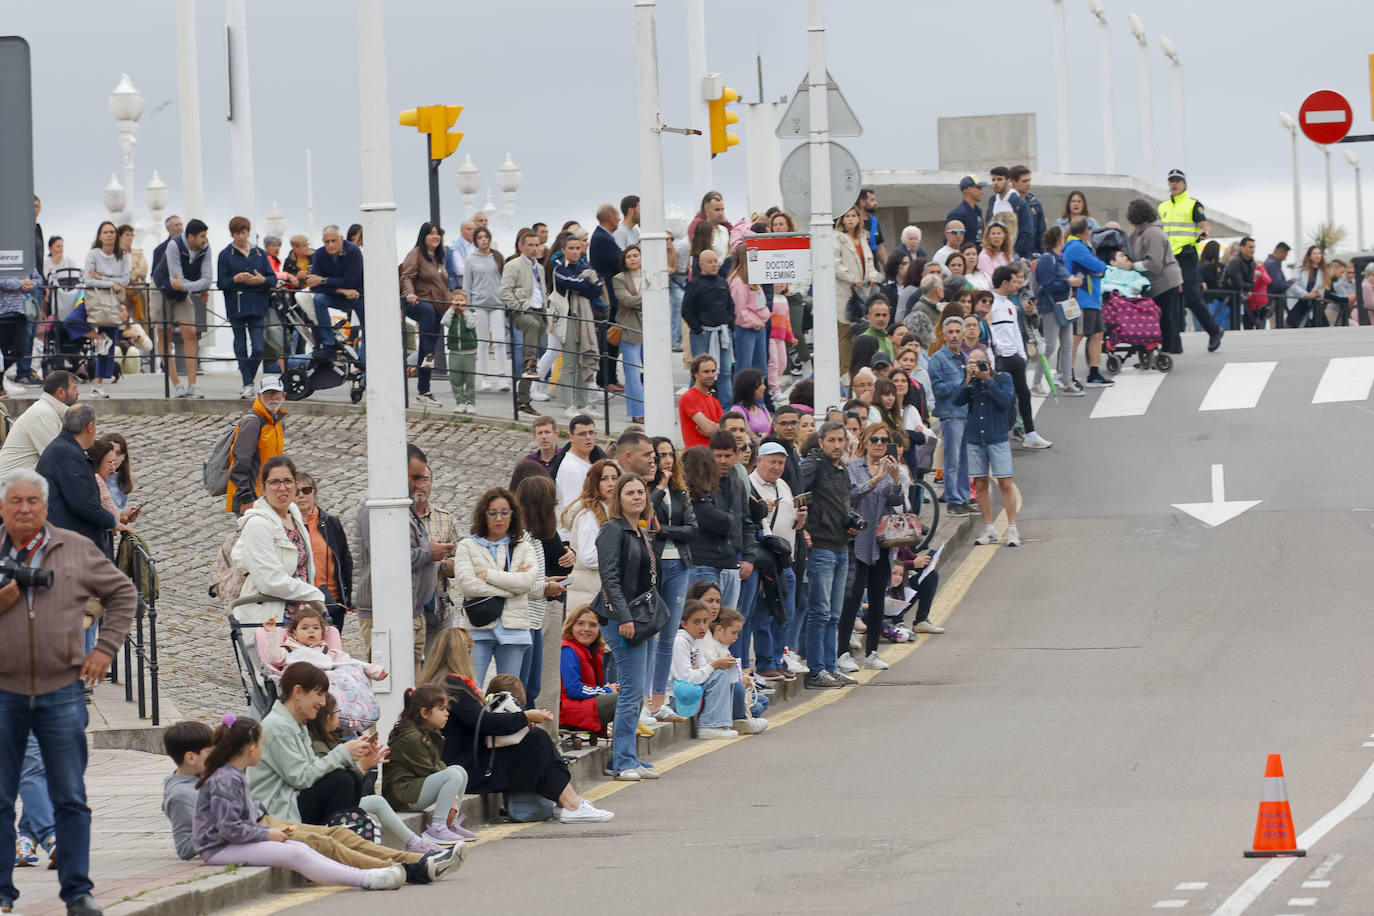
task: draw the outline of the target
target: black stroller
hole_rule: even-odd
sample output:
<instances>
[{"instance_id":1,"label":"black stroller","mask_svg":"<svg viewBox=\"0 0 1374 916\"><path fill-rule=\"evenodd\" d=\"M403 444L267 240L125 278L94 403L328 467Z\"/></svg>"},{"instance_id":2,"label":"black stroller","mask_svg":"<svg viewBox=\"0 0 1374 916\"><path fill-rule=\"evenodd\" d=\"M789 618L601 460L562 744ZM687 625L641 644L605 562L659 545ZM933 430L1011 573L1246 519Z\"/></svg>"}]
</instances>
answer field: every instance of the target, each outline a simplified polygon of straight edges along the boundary
<instances>
[{"instance_id":1,"label":"black stroller","mask_svg":"<svg viewBox=\"0 0 1374 916\"><path fill-rule=\"evenodd\" d=\"M54 271L47 280L52 294L52 316L42 323L39 337L42 347L41 365L45 376L56 369L74 372L82 382L90 380L94 374L95 346L92 340L73 332L67 321L78 308L84 308L83 271L75 268L61 268ZM122 372L117 358L114 365L114 379L118 379Z\"/></svg>"},{"instance_id":2,"label":"black stroller","mask_svg":"<svg viewBox=\"0 0 1374 916\"><path fill-rule=\"evenodd\" d=\"M302 400L316 391L334 388L346 383L350 386L350 401L355 404L361 402L365 392L365 367L358 357L358 345L361 339L361 328L347 326L341 321L334 325L337 344L329 354L318 345L314 316L300 303L296 293L280 289L272 297L271 307L276 310L288 343L287 350L295 349L288 344L293 338L302 342L304 352L284 357L287 365L282 380L287 399L291 401Z\"/></svg>"}]
</instances>

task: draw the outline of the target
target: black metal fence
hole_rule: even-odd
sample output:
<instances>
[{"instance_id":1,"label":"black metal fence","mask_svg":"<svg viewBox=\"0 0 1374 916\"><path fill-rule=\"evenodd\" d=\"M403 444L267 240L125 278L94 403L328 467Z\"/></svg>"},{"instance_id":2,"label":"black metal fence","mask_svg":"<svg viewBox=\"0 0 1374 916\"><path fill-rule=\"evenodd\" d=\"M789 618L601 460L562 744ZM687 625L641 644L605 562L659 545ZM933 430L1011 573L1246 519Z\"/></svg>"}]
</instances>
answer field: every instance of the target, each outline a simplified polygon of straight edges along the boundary
<instances>
[{"instance_id":1,"label":"black metal fence","mask_svg":"<svg viewBox=\"0 0 1374 916\"><path fill-rule=\"evenodd\" d=\"M133 702L136 689L139 719L148 718L150 713L152 725L160 726L159 673L157 642L157 587L156 562L137 540L132 540L130 549L133 553L133 568L129 572L138 594L134 622L124 640L123 659L126 701ZM113 683L119 684L119 664L116 658L109 673Z\"/></svg>"}]
</instances>

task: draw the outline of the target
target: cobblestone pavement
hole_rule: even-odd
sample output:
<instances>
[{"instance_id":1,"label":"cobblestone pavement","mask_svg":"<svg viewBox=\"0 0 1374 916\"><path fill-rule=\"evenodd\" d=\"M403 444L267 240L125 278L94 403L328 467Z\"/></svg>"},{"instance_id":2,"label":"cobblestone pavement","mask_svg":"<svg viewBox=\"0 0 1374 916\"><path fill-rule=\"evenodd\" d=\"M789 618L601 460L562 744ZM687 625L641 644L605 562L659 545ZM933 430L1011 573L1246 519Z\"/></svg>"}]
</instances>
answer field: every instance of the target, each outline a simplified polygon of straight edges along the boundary
<instances>
[{"instance_id":1,"label":"cobblestone pavement","mask_svg":"<svg viewBox=\"0 0 1374 916\"><path fill-rule=\"evenodd\" d=\"M244 699L222 609L207 593L215 554L233 527L233 517L223 513L223 501L206 495L201 485L201 463L224 427L240 415L179 413L159 416L114 415L101 422L100 433L120 431L128 440L137 487L131 501L144 507L135 529L148 540L159 569L158 631L161 689L188 715L209 720L243 704ZM516 460L533 448L528 432L444 419L414 419L408 423L410 440L426 451L434 471L434 502L465 519L479 494L489 487L505 483ZM288 416L286 428L287 453L317 480L320 505L341 517L348 532L366 488L366 419L362 416ZM356 650L356 624L350 617L344 639Z\"/></svg>"}]
</instances>

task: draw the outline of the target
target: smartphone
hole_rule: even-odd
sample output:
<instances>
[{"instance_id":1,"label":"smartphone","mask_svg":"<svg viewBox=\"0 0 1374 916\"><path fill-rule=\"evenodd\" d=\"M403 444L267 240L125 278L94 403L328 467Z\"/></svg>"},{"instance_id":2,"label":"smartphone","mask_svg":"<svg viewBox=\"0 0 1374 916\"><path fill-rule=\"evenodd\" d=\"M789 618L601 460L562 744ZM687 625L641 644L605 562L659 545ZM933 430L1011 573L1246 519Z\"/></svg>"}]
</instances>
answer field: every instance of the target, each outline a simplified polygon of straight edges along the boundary
<instances>
[{"instance_id":1,"label":"smartphone","mask_svg":"<svg viewBox=\"0 0 1374 916\"><path fill-rule=\"evenodd\" d=\"M375 724L363 733L362 737L371 741L375 741L377 737L377 728Z\"/></svg>"},{"instance_id":2,"label":"smartphone","mask_svg":"<svg viewBox=\"0 0 1374 916\"><path fill-rule=\"evenodd\" d=\"M895 444L888 444L886 447L886 453L888 457L897 458L898 454L898 446Z\"/></svg>"}]
</instances>

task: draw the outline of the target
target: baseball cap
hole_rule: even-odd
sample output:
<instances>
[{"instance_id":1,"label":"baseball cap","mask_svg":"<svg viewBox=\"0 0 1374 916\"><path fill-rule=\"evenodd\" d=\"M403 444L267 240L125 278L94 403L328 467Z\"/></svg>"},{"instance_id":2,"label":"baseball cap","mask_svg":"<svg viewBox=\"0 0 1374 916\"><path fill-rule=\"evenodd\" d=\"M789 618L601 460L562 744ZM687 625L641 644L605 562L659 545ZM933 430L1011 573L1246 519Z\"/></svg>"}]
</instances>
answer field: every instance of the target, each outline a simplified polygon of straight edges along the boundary
<instances>
[{"instance_id":1,"label":"baseball cap","mask_svg":"<svg viewBox=\"0 0 1374 916\"><path fill-rule=\"evenodd\" d=\"M266 375L261 378L258 388L259 392L276 391L280 391L284 392L284 387L279 375Z\"/></svg>"},{"instance_id":2,"label":"baseball cap","mask_svg":"<svg viewBox=\"0 0 1374 916\"><path fill-rule=\"evenodd\" d=\"M1182 170L1176 168L1169 171L1167 177L1168 180L1172 180L1176 179L1187 182L1185 174Z\"/></svg>"},{"instance_id":3,"label":"baseball cap","mask_svg":"<svg viewBox=\"0 0 1374 916\"><path fill-rule=\"evenodd\" d=\"M978 180L974 175L967 175L959 181L959 189L961 192L972 187L987 188L988 182Z\"/></svg>"},{"instance_id":4,"label":"baseball cap","mask_svg":"<svg viewBox=\"0 0 1374 916\"><path fill-rule=\"evenodd\" d=\"M875 368L885 365L888 366L892 365L892 359L883 352L879 351L872 358L870 362L870 367Z\"/></svg>"},{"instance_id":5,"label":"baseball cap","mask_svg":"<svg viewBox=\"0 0 1374 916\"><path fill-rule=\"evenodd\" d=\"M759 449L758 456L762 457L770 455L782 455L786 456L787 450L780 444L776 442L765 442Z\"/></svg>"}]
</instances>

